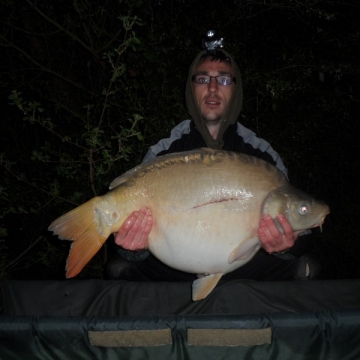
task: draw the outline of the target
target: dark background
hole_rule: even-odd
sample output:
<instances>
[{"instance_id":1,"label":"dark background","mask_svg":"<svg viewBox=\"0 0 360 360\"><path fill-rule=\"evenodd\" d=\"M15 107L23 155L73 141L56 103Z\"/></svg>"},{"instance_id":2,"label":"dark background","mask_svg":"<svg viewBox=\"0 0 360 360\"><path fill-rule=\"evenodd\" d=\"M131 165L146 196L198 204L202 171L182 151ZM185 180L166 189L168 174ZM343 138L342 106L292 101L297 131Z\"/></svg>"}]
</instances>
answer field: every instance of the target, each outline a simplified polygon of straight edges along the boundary
<instances>
[{"instance_id":1,"label":"dark background","mask_svg":"<svg viewBox=\"0 0 360 360\"><path fill-rule=\"evenodd\" d=\"M322 277L335 279L359 277L360 246L357 234L360 196L358 184L359 162L359 47L360 41L359 6L357 1L288 0L268 1L226 1L196 0L192 1L110 0L94 1L78 0L38 1L34 0L8 1L0 0L0 100L1 104L0 159L0 279L63 279L69 242L59 240L47 231L47 227L55 218L97 194L105 193L111 180L140 162L148 147L167 135L173 126L188 117L184 104L184 86L189 65L201 46L201 37L205 30L214 29L225 39L225 49L235 56L242 72L245 96L242 123L270 142L289 168L290 180L298 187L324 200L330 205L331 211L324 224L322 233L316 232L316 244L326 270ZM102 266L107 257L106 245L78 277L85 278L102 278Z\"/></svg>"}]
</instances>

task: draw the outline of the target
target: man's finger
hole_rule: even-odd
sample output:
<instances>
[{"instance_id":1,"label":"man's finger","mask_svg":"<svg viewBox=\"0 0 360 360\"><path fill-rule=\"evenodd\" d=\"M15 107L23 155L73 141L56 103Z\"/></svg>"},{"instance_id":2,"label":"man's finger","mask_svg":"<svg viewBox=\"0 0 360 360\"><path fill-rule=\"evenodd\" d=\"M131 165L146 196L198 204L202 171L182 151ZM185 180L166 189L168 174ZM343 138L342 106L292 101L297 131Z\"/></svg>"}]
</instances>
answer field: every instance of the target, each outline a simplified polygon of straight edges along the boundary
<instances>
[{"instance_id":1,"label":"man's finger","mask_svg":"<svg viewBox=\"0 0 360 360\"><path fill-rule=\"evenodd\" d=\"M119 229L117 234L121 234L123 238L124 237L125 237L129 230L133 225L139 216L139 212L137 211L135 211L131 213L124 222Z\"/></svg>"},{"instance_id":2,"label":"man's finger","mask_svg":"<svg viewBox=\"0 0 360 360\"><path fill-rule=\"evenodd\" d=\"M265 214L262 219L265 223L265 228L268 229L269 232L272 237L277 238L281 235L280 231L279 230L275 224L274 221L269 215Z\"/></svg>"},{"instance_id":3,"label":"man's finger","mask_svg":"<svg viewBox=\"0 0 360 360\"><path fill-rule=\"evenodd\" d=\"M278 214L276 218L278 218L277 219L281 225L284 231L284 234L293 234L293 230L291 226L286 217L282 214Z\"/></svg>"},{"instance_id":4,"label":"man's finger","mask_svg":"<svg viewBox=\"0 0 360 360\"><path fill-rule=\"evenodd\" d=\"M153 219L150 210L146 208L142 208L138 211L135 211L128 216L128 217L115 235L115 243L125 249L134 251L137 250L142 250L148 248L148 236L151 230L153 223Z\"/></svg>"}]
</instances>

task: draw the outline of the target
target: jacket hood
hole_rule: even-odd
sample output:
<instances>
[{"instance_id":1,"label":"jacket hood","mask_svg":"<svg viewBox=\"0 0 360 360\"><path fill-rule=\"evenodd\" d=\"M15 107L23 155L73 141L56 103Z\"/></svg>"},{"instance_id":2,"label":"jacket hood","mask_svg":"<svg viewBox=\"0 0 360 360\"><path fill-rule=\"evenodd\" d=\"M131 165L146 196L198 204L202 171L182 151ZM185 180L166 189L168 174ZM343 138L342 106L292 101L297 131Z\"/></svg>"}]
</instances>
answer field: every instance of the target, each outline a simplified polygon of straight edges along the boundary
<instances>
[{"instance_id":1,"label":"jacket hood","mask_svg":"<svg viewBox=\"0 0 360 360\"><path fill-rule=\"evenodd\" d=\"M186 84L185 96L186 98L186 104L189 114L193 120L197 128L203 137L206 143L209 148L221 149L223 145L223 136L225 131L230 124L236 123L242 109L243 99L243 91L240 71L236 63L230 54L222 50L221 51L231 60L231 64L237 81L235 91L224 114L220 127L217 139L213 139L205 123L202 118L199 107L196 101L192 81L192 77L195 73L195 69L202 55L206 53L206 50L201 50L197 55L190 66Z\"/></svg>"}]
</instances>

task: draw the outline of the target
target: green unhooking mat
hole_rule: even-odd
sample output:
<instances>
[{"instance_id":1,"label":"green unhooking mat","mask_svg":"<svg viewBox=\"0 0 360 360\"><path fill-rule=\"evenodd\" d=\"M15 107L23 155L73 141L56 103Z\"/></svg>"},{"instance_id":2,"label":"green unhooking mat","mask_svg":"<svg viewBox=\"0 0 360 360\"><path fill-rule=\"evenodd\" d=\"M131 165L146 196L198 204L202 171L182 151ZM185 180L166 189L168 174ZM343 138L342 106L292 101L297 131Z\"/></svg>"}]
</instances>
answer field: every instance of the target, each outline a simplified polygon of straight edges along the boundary
<instances>
[{"instance_id":1,"label":"green unhooking mat","mask_svg":"<svg viewBox=\"0 0 360 360\"><path fill-rule=\"evenodd\" d=\"M1 294L0 301L0 359L202 359L317 359L360 359L360 280L271 282L231 281L222 281L207 298L198 302L191 302L191 283L138 283L122 281L84 280L67 280L63 281L0 281Z\"/></svg>"}]
</instances>

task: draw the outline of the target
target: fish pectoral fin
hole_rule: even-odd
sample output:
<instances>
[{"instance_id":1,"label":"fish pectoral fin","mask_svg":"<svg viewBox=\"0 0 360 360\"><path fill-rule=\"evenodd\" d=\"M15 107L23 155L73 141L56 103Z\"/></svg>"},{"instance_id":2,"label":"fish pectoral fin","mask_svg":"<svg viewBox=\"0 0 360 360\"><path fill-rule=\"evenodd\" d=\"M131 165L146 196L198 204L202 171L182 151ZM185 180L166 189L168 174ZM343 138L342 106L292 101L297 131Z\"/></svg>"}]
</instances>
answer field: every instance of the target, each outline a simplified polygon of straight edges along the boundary
<instances>
[{"instance_id":1,"label":"fish pectoral fin","mask_svg":"<svg viewBox=\"0 0 360 360\"><path fill-rule=\"evenodd\" d=\"M223 274L221 273L217 273L219 274L213 274L201 277L193 282L192 287L192 300L195 301L201 300L205 298L215 287L219 281Z\"/></svg>"},{"instance_id":2,"label":"fish pectoral fin","mask_svg":"<svg viewBox=\"0 0 360 360\"><path fill-rule=\"evenodd\" d=\"M229 256L228 262L230 264L235 261L247 259L249 256L253 254L255 250L257 250L260 246L260 242L257 236L254 237L249 239L248 239L240 244L236 248L232 250Z\"/></svg>"}]
</instances>

